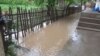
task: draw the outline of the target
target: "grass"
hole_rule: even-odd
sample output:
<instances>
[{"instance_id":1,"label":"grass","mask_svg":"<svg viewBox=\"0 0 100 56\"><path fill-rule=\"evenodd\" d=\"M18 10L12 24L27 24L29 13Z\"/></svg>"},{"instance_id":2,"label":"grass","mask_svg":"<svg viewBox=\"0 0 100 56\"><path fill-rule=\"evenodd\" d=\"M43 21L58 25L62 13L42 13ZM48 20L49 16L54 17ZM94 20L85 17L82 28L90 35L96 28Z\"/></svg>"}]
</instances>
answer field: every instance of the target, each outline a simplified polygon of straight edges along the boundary
<instances>
[{"instance_id":1,"label":"grass","mask_svg":"<svg viewBox=\"0 0 100 56\"><path fill-rule=\"evenodd\" d=\"M33 4L24 5L14 4L0 4L0 8L1 7L3 11L8 11L10 6L13 10L16 10L17 7L19 7L23 9L27 8L25 9L32 9L30 8L34 9L41 8L41 7L45 7L45 4L41 5L42 6L37 6Z\"/></svg>"}]
</instances>

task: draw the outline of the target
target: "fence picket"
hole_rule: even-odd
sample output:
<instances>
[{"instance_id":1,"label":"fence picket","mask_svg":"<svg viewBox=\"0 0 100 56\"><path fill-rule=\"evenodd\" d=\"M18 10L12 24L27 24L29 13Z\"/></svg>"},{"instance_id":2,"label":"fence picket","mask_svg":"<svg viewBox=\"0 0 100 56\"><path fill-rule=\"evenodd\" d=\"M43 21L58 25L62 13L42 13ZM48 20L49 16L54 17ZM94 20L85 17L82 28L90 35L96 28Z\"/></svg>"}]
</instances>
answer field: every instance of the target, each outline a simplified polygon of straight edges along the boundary
<instances>
[{"instance_id":1,"label":"fence picket","mask_svg":"<svg viewBox=\"0 0 100 56\"><path fill-rule=\"evenodd\" d=\"M12 10L10 6L9 8L9 13L8 20L10 20L8 23L8 28L9 36L9 40L12 40L12 19L13 21L12 16Z\"/></svg>"},{"instance_id":2,"label":"fence picket","mask_svg":"<svg viewBox=\"0 0 100 56\"><path fill-rule=\"evenodd\" d=\"M17 38L16 38L18 41L19 37L19 8L17 8Z\"/></svg>"},{"instance_id":3,"label":"fence picket","mask_svg":"<svg viewBox=\"0 0 100 56\"><path fill-rule=\"evenodd\" d=\"M25 29L24 24L24 12L22 8L21 9L21 13L23 13L21 16L22 21L21 19L22 23L22 25L23 35L25 38L25 31L24 27Z\"/></svg>"}]
</instances>

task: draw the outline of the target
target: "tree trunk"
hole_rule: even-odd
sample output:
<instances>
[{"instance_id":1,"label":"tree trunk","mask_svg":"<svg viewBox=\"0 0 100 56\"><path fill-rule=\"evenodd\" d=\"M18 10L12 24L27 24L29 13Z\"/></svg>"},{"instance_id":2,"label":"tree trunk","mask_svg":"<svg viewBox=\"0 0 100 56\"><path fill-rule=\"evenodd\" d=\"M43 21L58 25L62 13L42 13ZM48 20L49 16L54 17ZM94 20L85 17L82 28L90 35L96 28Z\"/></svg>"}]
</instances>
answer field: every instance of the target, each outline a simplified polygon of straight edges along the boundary
<instances>
[{"instance_id":1,"label":"tree trunk","mask_svg":"<svg viewBox=\"0 0 100 56\"><path fill-rule=\"evenodd\" d=\"M50 16L50 19L55 19L55 15L54 6L47 6L48 11L47 9L47 15Z\"/></svg>"}]
</instances>

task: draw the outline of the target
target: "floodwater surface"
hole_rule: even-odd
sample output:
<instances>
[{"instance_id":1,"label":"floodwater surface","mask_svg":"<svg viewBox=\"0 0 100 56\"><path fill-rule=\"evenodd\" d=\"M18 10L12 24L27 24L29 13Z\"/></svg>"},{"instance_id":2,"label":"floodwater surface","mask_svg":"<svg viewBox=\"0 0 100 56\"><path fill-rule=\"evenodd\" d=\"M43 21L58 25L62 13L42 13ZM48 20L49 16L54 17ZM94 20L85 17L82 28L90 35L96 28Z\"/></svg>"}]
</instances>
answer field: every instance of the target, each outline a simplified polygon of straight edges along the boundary
<instances>
[{"instance_id":1,"label":"floodwater surface","mask_svg":"<svg viewBox=\"0 0 100 56\"><path fill-rule=\"evenodd\" d=\"M29 49L30 50L26 52L22 52L24 53L19 55L20 56L56 56L57 54L64 46L68 41L71 36L74 36L75 30L79 19L80 13L76 13L78 14L74 14L68 17L63 18L53 23L48 25L47 27L45 26L46 27L39 30L40 31L33 32L29 32L27 33L27 37L25 37L23 43L22 43L25 48Z\"/></svg>"}]
</instances>

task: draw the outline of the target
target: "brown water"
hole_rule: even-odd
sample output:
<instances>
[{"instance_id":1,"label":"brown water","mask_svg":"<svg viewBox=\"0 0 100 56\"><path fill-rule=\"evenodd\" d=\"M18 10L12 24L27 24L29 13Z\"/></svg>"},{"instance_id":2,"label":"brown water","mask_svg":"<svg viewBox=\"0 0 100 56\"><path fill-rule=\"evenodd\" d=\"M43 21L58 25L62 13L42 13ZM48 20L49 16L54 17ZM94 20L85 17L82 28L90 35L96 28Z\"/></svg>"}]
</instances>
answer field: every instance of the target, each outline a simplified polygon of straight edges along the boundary
<instances>
[{"instance_id":1,"label":"brown water","mask_svg":"<svg viewBox=\"0 0 100 56\"><path fill-rule=\"evenodd\" d=\"M24 53L21 55L18 56L56 56L56 55L64 46L68 41L70 37L70 36L74 36L75 30L79 19L80 13L76 13L78 14L75 14L65 18L63 18L60 20L56 22L54 22L54 23L49 25L45 28L43 28L39 31L35 32L27 33L27 37L25 39L24 37L24 42L23 43L25 48L27 48L30 50L28 52Z\"/></svg>"}]
</instances>

